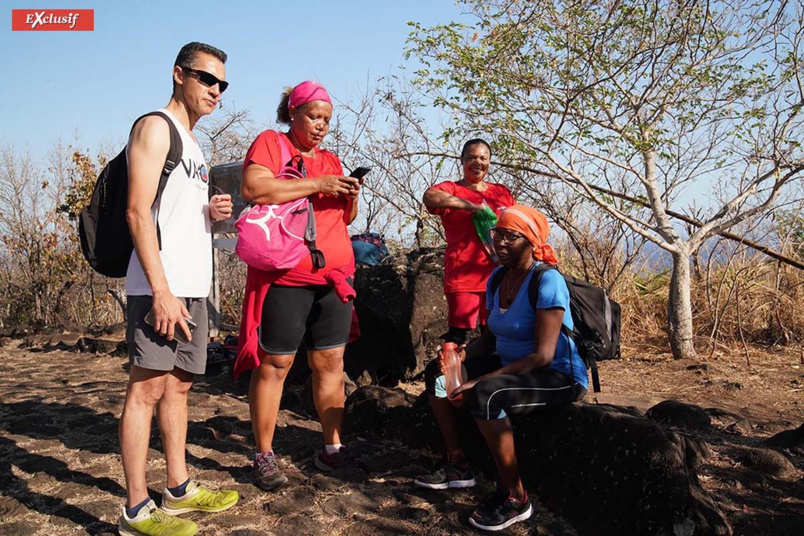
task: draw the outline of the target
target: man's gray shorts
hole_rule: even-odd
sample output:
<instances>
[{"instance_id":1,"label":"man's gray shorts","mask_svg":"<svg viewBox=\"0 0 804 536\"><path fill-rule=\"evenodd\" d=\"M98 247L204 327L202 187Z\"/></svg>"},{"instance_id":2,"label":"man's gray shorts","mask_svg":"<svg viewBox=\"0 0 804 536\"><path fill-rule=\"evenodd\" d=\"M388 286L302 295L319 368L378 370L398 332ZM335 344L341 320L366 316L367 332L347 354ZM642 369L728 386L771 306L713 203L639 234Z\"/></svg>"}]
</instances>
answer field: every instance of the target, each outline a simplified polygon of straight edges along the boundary
<instances>
[{"instance_id":1,"label":"man's gray shorts","mask_svg":"<svg viewBox=\"0 0 804 536\"><path fill-rule=\"evenodd\" d=\"M204 374L206 368L208 331L207 298L181 298L197 326L192 335L192 340L186 344L175 341L168 342L166 338L155 331L153 327L147 324L144 319L152 307L152 296L127 296L127 310L128 320L126 337L128 348L130 363L145 369L161 371L169 371L176 367L194 374Z\"/></svg>"}]
</instances>

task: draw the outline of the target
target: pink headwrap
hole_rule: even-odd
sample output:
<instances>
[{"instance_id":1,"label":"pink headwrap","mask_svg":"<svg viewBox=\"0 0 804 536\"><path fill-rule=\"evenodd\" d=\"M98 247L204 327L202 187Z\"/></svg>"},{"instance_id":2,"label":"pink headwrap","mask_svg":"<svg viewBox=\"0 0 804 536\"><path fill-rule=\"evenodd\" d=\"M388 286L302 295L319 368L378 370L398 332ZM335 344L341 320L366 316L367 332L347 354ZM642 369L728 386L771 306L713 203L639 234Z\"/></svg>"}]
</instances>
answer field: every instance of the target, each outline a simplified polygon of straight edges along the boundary
<instances>
[{"instance_id":1,"label":"pink headwrap","mask_svg":"<svg viewBox=\"0 0 804 536\"><path fill-rule=\"evenodd\" d=\"M316 100L320 100L332 104L329 94L324 87L320 83L312 81L304 81L296 86L292 91L289 97L288 103L288 107L299 107L309 102Z\"/></svg>"},{"instance_id":2,"label":"pink headwrap","mask_svg":"<svg viewBox=\"0 0 804 536\"><path fill-rule=\"evenodd\" d=\"M557 257L552 247L546 241L549 234L549 227L546 216L538 210L522 205L515 205L506 208L500 213L497 227L517 231L526 237L533 247L533 258L552 265L557 265Z\"/></svg>"}]
</instances>

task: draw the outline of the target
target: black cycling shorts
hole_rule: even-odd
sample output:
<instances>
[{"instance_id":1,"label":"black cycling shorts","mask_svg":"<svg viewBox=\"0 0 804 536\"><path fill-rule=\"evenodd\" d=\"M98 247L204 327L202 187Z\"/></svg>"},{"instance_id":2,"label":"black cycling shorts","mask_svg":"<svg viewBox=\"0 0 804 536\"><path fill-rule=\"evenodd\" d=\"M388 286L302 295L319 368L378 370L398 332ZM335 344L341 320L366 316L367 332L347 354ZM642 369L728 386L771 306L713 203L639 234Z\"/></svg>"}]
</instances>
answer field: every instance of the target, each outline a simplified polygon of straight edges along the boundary
<instances>
[{"instance_id":1,"label":"black cycling shorts","mask_svg":"<svg viewBox=\"0 0 804 536\"><path fill-rule=\"evenodd\" d=\"M562 372L549 368L542 368L526 374L510 374L494 376L476 383L474 387L464 392L462 408L467 409L475 419L494 420L507 415L522 415L538 409L564 405L582 399L588 390ZM501 368L499 356L493 354L489 356L481 356L466 360L463 364L462 371L465 382ZM437 360L433 360L427 367L425 373L426 391L431 394L435 394L435 382L437 377L441 375Z\"/></svg>"},{"instance_id":2,"label":"black cycling shorts","mask_svg":"<svg viewBox=\"0 0 804 536\"><path fill-rule=\"evenodd\" d=\"M344 346L348 341L353 314L353 301L343 303L331 286L311 286L297 287L270 285L263 304L261 322L259 328L259 345L267 354L282 355L295 354L303 339L307 350L322 350Z\"/></svg>"}]
</instances>

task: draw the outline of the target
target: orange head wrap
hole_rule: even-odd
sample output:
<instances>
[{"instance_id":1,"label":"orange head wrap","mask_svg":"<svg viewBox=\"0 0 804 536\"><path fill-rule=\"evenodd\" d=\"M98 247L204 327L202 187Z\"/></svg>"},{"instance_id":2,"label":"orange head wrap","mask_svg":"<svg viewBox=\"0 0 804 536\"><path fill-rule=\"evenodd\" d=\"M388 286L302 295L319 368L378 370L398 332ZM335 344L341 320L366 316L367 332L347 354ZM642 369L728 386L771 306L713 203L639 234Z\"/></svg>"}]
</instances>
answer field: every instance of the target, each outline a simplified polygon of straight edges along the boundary
<instances>
[{"instance_id":1,"label":"orange head wrap","mask_svg":"<svg viewBox=\"0 0 804 536\"><path fill-rule=\"evenodd\" d=\"M555 266L558 262L554 249L546 243L549 233L549 227L546 216L536 209L521 205L514 205L503 210L499 217L497 227L518 232L525 236L533 247L533 258Z\"/></svg>"}]
</instances>

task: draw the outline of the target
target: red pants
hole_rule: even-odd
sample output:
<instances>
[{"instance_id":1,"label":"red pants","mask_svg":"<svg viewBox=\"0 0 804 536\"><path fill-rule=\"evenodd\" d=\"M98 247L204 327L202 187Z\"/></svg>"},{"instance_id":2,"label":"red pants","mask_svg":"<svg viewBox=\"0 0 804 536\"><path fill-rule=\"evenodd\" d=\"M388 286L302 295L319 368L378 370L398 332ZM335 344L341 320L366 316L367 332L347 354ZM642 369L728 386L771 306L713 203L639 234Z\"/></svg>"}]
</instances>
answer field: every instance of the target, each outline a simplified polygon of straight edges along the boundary
<instances>
[{"instance_id":1,"label":"red pants","mask_svg":"<svg viewBox=\"0 0 804 536\"><path fill-rule=\"evenodd\" d=\"M480 326L485 326L487 315L485 304L485 292L452 292L446 294L448 309L448 326L457 328L468 329L474 329L478 324L478 317Z\"/></svg>"}]
</instances>

